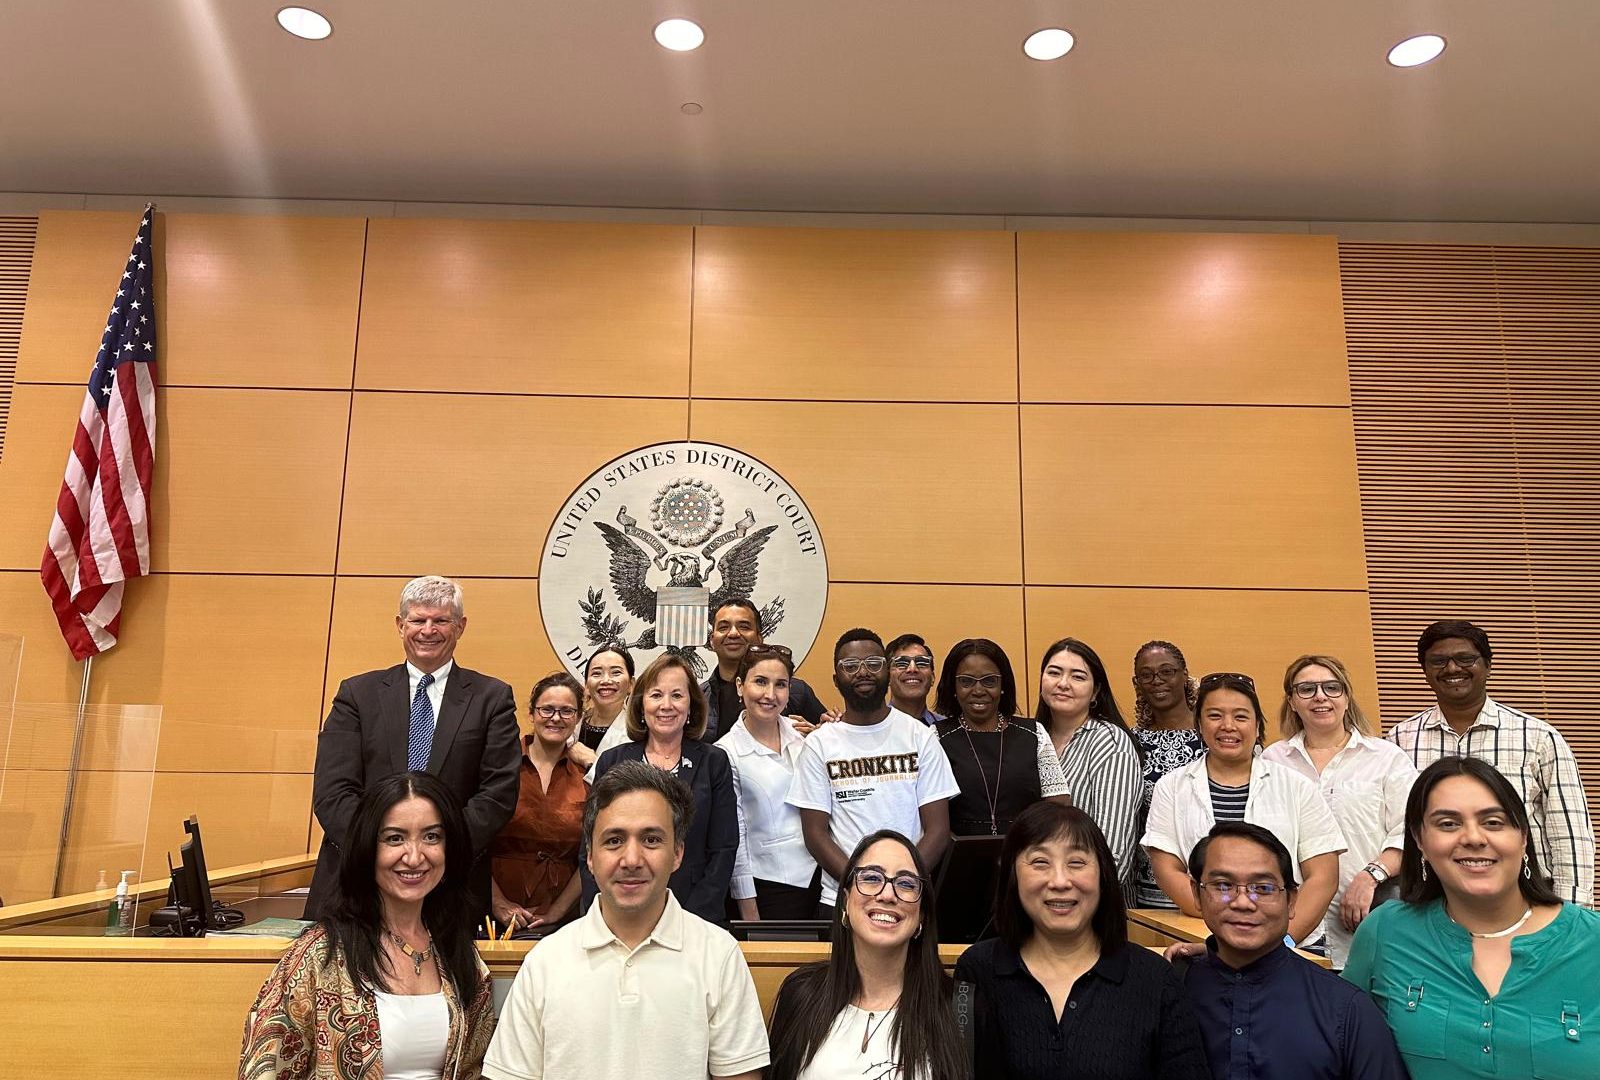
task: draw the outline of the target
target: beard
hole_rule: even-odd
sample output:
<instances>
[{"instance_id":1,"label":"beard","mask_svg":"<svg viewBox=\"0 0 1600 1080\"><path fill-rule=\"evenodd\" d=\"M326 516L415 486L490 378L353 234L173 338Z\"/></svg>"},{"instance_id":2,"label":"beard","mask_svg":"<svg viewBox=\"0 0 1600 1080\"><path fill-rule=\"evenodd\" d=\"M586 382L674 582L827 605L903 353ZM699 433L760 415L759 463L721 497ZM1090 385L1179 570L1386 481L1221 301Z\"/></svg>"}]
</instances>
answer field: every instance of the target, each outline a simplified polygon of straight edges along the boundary
<instances>
[{"instance_id":1,"label":"beard","mask_svg":"<svg viewBox=\"0 0 1600 1080\"><path fill-rule=\"evenodd\" d=\"M840 691L846 709L855 712L871 712L885 706L888 686L887 680L877 683L871 691L858 694L852 683L837 687Z\"/></svg>"}]
</instances>

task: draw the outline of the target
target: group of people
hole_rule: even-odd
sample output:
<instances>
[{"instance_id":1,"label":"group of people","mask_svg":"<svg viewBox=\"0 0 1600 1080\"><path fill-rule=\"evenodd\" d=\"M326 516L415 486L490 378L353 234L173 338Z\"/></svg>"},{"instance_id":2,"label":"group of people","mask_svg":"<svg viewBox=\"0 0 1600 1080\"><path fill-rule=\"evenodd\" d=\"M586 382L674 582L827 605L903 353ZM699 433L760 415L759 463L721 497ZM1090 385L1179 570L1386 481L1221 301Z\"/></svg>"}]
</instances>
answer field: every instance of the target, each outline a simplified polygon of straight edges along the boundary
<instances>
[{"instance_id":1,"label":"group of people","mask_svg":"<svg viewBox=\"0 0 1600 1080\"><path fill-rule=\"evenodd\" d=\"M559 672L540 681L529 700L531 731L519 737L509 686L452 664L465 619L458 586L428 577L407 584L397 620L408 663L343 683L320 741L313 804L327 836L307 915L319 921L288 953L251 1013L241 1076L293 1076L260 1063L331 1052L310 992L328 978L349 1003L337 1028L375 1021L359 1050L383 1059L334 1076L395 1075L385 1023L403 1025L402 1050L414 1057L425 1029L432 1076L471 1075L475 1047L488 1077L648 1075L925 1078L1081 1074L1091 1076L1448 1075L1600 1075L1600 984L1588 975L1600 944L1592 903L1594 839L1571 751L1554 728L1488 698L1489 640L1471 623L1434 623L1420 637L1417 658L1439 704L1379 738L1336 657L1304 655L1286 670L1280 740L1264 750L1267 723L1253 679L1233 672L1192 677L1177 645L1153 640L1134 656L1135 723L1124 722L1099 655L1071 637L1044 651L1035 711L1019 716L1015 673L1003 649L985 638L959 642L941 664L922 638L849 630L833 646L834 711L796 677L790 651L762 639L759 609L741 600L711 614L716 670L702 683L686 658L667 652L640 670L620 644L597 649L578 680ZM952 984L939 962L932 878L953 834L1005 836L990 937L963 953ZM794 972L777 996L769 1039L742 954L718 925L730 919L829 919L833 960ZM491 1047L476 1003L486 980L471 951L471 928L485 906L502 925L547 933L519 973ZM1127 907L1172 907L1205 920L1213 938L1174 965L1127 940ZM671 1030L668 1056L607 1032ZM1289 944L1324 953L1347 982L1291 951ZM1393 877L1400 902L1375 903Z\"/></svg>"}]
</instances>

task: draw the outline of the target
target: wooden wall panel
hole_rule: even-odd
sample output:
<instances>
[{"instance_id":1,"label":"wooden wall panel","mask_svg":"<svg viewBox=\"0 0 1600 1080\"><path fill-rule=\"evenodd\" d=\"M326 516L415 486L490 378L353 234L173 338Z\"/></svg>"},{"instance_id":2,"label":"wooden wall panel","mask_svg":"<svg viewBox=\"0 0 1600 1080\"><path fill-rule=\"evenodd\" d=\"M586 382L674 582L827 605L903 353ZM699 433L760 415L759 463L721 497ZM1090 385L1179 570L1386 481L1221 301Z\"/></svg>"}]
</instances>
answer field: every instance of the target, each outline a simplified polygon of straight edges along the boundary
<instances>
[{"instance_id":1,"label":"wooden wall panel","mask_svg":"<svg viewBox=\"0 0 1600 1080\"><path fill-rule=\"evenodd\" d=\"M164 385L215 385L261 387L349 388L360 294L365 222L361 219L158 213L155 224L156 274L160 378ZM39 240L19 378L37 381L83 383L95 356L104 319L138 224L138 214L47 212L41 215Z\"/></svg>"},{"instance_id":2,"label":"wooden wall panel","mask_svg":"<svg viewBox=\"0 0 1600 1080\"><path fill-rule=\"evenodd\" d=\"M1336 241L1327 236L1025 232L1018 235L1018 330L1022 400L1033 402L1348 404Z\"/></svg>"},{"instance_id":3,"label":"wooden wall panel","mask_svg":"<svg viewBox=\"0 0 1600 1080\"><path fill-rule=\"evenodd\" d=\"M1027 683L1029 665L1024 652L1021 586L951 586L835 583L830 585L826 613L814 647L798 671L828 707L838 707L842 700L832 681L832 648L840 633L861 625L877 631L886 642L905 632L917 633L927 640L936 657L936 677L943 669L943 659L955 642L965 637L988 637L1000 644L1012 661L1020 683Z\"/></svg>"},{"instance_id":4,"label":"wooden wall panel","mask_svg":"<svg viewBox=\"0 0 1600 1080\"><path fill-rule=\"evenodd\" d=\"M71 703L74 709L81 689L82 665L73 659L61 636L38 572L34 570L0 571L0 632L22 636L23 642L17 679L16 696L18 701L40 703ZM6 709L11 703L11 685L0 686L0 726L8 717ZM42 552L44 533L40 532L39 546ZM135 591L144 583L133 586Z\"/></svg>"},{"instance_id":5,"label":"wooden wall panel","mask_svg":"<svg viewBox=\"0 0 1600 1080\"><path fill-rule=\"evenodd\" d=\"M0 779L0 834L6 837L4 853L0 858L0 901L12 905L51 897L60 834L61 814L66 792L67 775L64 769L37 769L12 767Z\"/></svg>"},{"instance_id":6,"label":"wooden wall panel","mask_svg":"<svg viewBox=\"0 0 1600 1080\"><path fill-rule=\"evenodd\" d=\"M15 390L4 456L0 458L0 519L0 568L32 571L37 574L85 393L84 384L72 386L45 386L18 384Z\"/></svg>"},{"instance_id":7,"label":"wooden wall panel","mask_svg":"<svg viewBox=\"0 0 1600 1080\"><path fill-rule=\"evenodd\" d=\"M1218 670L1251 674L1269 719L1269 738L1276 738L1276 719L1283 700L1282 675L1289 662L1305 653L1337 655L1350 670L1357 698L1370 717L1380 713L1366 593L1301 591L1131 588L1061 588L1028 586L1026 600L1028 641L1038 651L1062 636L1075 636L1091 645L1102 657L1123 715L1132 720L1134 700L1132 674L1134 651L1146 641L1157 638L1174 642L1183 650L1192 675Z\"/></svg>"},{"instance_id":8,"label":"wooden wall panel","mask_svg":"<svg viewBox=\"0 0 1600 1080\"><path fill-rule=\"evenodd\" d=\"M536 222L372 219L370 223L356 384L364 388L601 395L684 395L688 385L692 231L688 227Z\"/></svg>"},{"instance_id":9,"label":"wooden wall panel","mask_svg":"<svg viewBox=\"0 0 1600 1080\"><path fill-rule=\"evenodd\" d=\"M694 396L702 398L732 397L924 401L1016 401L1014 235L1000 232L866 231L823 229L702 227L696 230L694 329Z\"/></svg>"},{"instance_id":10,"label":"wooden wall panel","mask_svg":"<svg viewBox=\"0 0 1600 1080\"><path fill-rule=\"evenodd\" d=\"M536 579L506 579L462 579L468 624L456 655L462 665L509 682L517 694L520 711L525 711L526 697L539 677L562 668L546 637L539 614ZM404 578L340 578L336 588L332 631L327 664L324 715L343 679L371 670L390 667L406 659L394 622Z\"/></svg>"},{"instance_id":11,"label":"wooden wall panel","mask_svg":"<svg viewBox=\"0 0 1600 1080\"><path fill-rule=\"evenodd\" d=\"M687 406L683 401L368 393L357 393L353 412L339 562L340 574L495 576L530 576L538 574L539 548L559 507L593 470L630 448L685 437Z\"/></svg>"},{"instance_id":12,"label":"wooden wall panel","mask_svg":"<svg viewBox=\"0 0 1600 1080\"><path fill-rule=\"evenodd\" d=\"M739 447L775 468L801 494L818 522L828 554L830 579L867 582L1009 584L1021 582L1016 407L1012 406L881 403L727 402L695 401L692 418L692 437Z\"/></svg>"},{"instance_id":13,"label":"wooden wall panel","mask_svg":"<svg viewBox=\"0 0 1600 1080\"><path fill-rule=\"evenodd\" d=\"M1024 406L1022 417L1027 580L1035 584L1168 585L1220 587L1364 589L1365 575L1351 421L1347 410L1309 408Z\"/></svg>"}]
</instances>

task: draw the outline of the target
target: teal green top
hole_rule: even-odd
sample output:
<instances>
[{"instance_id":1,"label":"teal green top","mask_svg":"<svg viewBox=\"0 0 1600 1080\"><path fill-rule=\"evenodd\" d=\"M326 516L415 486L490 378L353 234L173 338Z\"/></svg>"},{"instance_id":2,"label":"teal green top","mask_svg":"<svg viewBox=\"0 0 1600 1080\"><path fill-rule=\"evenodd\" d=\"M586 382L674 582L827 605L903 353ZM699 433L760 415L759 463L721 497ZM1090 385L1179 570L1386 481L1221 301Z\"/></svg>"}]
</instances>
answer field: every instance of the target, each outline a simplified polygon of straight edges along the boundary
<instances>
[{"instance_id":1,"label":"teal green top","mask_svg":"<svg viewBox=\"0 0 1600 1080\"><path fill-rule=\"evenodd\" d=\"M1545 1080L1597 1080L1600 1076L1600 913L1566 903L1546 928L1511 940L1512 959L1499 993L1490 998L1472 969L1472 938L1447 917L1442 900L1417 906L1393 900L1374 909L1355 934L1343 977L1369 993L1387 1019L1413 1080L1454 1080L1461 1077L1491 1077Z\"/></svg>"}]
</instances>

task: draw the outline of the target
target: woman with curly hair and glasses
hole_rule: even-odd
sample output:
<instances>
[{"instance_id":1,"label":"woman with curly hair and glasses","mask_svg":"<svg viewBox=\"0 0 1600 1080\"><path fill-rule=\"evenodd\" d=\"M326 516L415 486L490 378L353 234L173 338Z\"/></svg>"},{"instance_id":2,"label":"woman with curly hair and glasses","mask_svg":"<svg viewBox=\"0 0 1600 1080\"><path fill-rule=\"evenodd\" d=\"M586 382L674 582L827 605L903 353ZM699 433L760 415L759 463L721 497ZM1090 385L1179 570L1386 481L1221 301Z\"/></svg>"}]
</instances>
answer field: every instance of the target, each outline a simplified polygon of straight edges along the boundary
<instances>
[{"instance_id":1,"label":"woman with curly hair and glasses","mask_svg":"<svg viewBox=\"0 0 1600 1080\"><path fill-rule=\"evenodd\" d=\"M1183 652L1172 642L1156 639L1141 645L1134 656L1135 723L1130 733L1139 750L1143 774L1136 835L1144 833L1154 786L1163 776L1196 760L1205 750L1194 723L1194 709L1198 684L1188 672ZM1175 910L1176 906L1157 882L1143 848L1137 851L1131 891L1135 907Z\"/></svg>"},{"instance_id":2,"label":"woman with curly hair and glasses","mask_svg":"<svg viewBox=\"0 0 1600 1080\"><path fill-rule=\"evenodd\" d=\"M1212 673L1200 680L1194 717L1207 752L1196 761L1163 777L1155 786L1143 840L1156 879L1172 902L1186 915L1201 917L1187 867L1190 852L1218 821L1245 821L1271 830L1295 857L1300 899L1288 931L1300 947L1318 947L1322 940L1322 922L1338 884L1338 857L1347 845L1316 783L1287 766L1265 760L1256 754L1265 737L1265 718L1251 677L1236 673Z\"/></svg>"}]
</instances>

